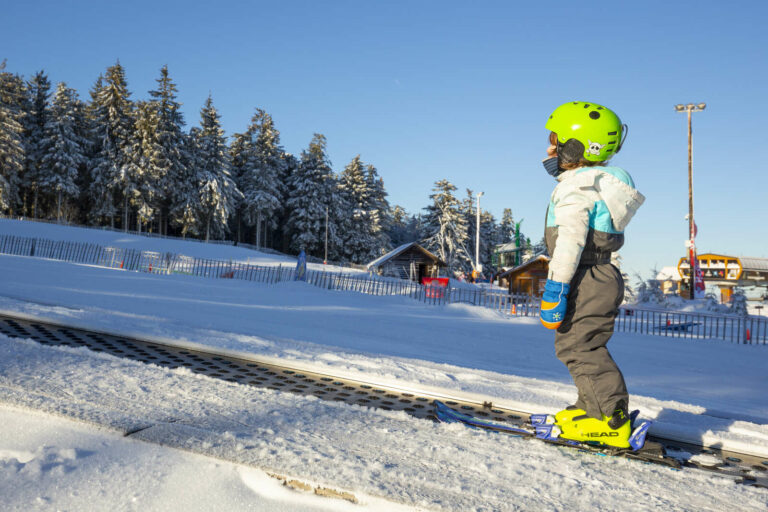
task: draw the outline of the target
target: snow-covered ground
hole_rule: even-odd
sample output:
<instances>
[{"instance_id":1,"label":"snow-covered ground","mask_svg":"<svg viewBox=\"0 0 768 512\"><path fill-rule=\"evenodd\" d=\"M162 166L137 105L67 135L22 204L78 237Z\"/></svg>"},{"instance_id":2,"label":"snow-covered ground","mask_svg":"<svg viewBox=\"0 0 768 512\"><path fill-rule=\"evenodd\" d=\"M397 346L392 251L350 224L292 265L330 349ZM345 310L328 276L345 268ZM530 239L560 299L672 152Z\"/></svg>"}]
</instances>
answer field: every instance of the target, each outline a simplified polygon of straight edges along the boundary
<instances>
[{"instance_id":1,"label":"snow-covered ground","mask_svg":"<svg viewBox=\"0 0 768 512\"><path fill-rule=\"evenodd\" d=\"M301 510L312 511L355 511L361 507L343 500L322 498L292 490L262 470L123 437L90 425L27 409L0 406L0 488L2 492L2 510L25 512L37 510L104 510L167 511L176 510L235 511L242 510L272 512ZM359 496L366 510L386 512L407 509L381 499Z\"/></svg>"},{"instance_id":2,"label":"snow-covered ground","mask_svg":"<svg viewBox=\"0 0 768 512\"><path fill-rule=\"evenodd\" d=\"M149 468L163 474L168 496L182 491L173 482L192 471L207 482L221 482L227 510L270 510L283 496L260 469L355 493L362 506L378 510L380 497L410 506L451 510L556 509L656 509L721 510L736 505L743 510L761 510L768 506L768 491L743 487L712 476L685 473L555 449L522 440L418 420L399 413L370 410L218 381L179 370L169 370L76 349L43 347L31 342L0 337L0 415L0 495L13 490L14 506L38 502L38 508L86 508L91 501L128 510L167 509L160 498L132 505L121 481L98 477L101 466L126 465L124 478L134 483L141 496L154 496L152 484L139 475ZM554 411L576 398L567 370L555 359L551 335L534 319L508 319L486 309L463 305L433 307L400 297L379 297L318 289L302 283L267 285L237 281L143 274L21 257L0 256L0 309L98 329L206 345L283 360L292 365L364 380L440 390L445 394L490 399L499 404L531 411ZM617 334L609 345L629 384L632 405L654 421L653 433L682 434L705 443L768 457L767 346L734 345L726 342ZM136 248L223 259L277 258L240 248L137 237ZM0 220L0 233L108 243L90 236L93 231ZM118 434L147 428L131 436L238 462L239 466L172 451L166 468L166 448L121 439ZM289 494L284 503L288 509L335 508L340 500ZM99 497L86 483L79 487L83 500L67 493L57 471L106 489ZM39 435L26 437L28 416L20 408L40 410L56 416L36 414ZM64 427L61 415L112 428L107 432L80 423ZM180 509L211 510L202 499ZM122 239L121 233L94 231L100 236ZM133 464L128 453L146 453Z\"/></svg>"}]
</instances>

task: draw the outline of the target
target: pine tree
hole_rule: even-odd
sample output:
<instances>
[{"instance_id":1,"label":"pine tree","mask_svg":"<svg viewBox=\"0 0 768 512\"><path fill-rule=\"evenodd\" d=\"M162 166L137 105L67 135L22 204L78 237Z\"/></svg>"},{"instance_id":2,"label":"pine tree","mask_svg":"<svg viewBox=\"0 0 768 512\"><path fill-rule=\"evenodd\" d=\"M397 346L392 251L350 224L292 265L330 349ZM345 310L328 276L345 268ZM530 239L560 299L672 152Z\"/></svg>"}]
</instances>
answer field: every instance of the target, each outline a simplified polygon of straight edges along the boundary
<instances>
[{"instance_id":1,"label":"pine tree","mask_svg":"<svg viewBox=\"0 0 768 512\"><path fill-rule=\"evenodd\" d=\"M390 219L386 232L389 239L393 247L398 247L406 243L410 243L419 239L419 234L410 230L409 225L412 221L411 217L401 205L395 205L390 211L388 216Z\"/></svg>"},{"instance_id":2,"label":"pine tree","mask_svg":"<svg viewBox=\"0 0 768 512\"><path fill-rule=\"evenodd\" d=\"M5 60L0 67L0 209L8 211L9 214L13 215L20 203L20 189L25 160L25 151L23 137L23 123L24 112L21 107L26 99L26 92L23 81L21 78L5 71Z\"/></svg>"},{"instance_id":3,"label":"pine tree","mask_svg":"<svg viewBox=\"0 0 768 512\"><path fill-rule=\"evenodd\" d=\"M59 222L62 217L62 207L64 201L77 197L79 189L76 183L79 170L85 159L85 146L86 142L78 133L77 105L78 100L76 91L67 87L62 81L58 86L54 97L50 115L46 124L40 147L40 175L39 188L54 193L56 204L56 217Z\"/></svg>"},{"instance_id":4,"label":"pine tree","mask_svg":"<svg viewBox=\"0 0 768 512\"><path fill-rule=\"evenodd\" d=\"M78 122L78 132L85 141L85 163L81 166L76 183L80 191L79 197L77 202L79 207L79 220L83 223L95 223L99 220L97 215L92 214L96 209L92 186L93 171L98 156L101 152L103 140L103 135L98 128L98 121L101 117L102 108L99 104L97 99L104 85L103 75L99 75L89 92L91 102L78 102L78 107L76 111L79 117Z\"/></svg>"},{"instance_id":5,"label":"pine tree","mask_svg":"<svg viewBox=\"0 0 768 512\"><path fill-rule=\"evenodd\" d=\"M103 82L96 92L93 110L94 116L94 137L98 139L100 148L92 163L90 192L93 205L91 216L93 220L109 218L110 225L114 227L114 218L117 213L116 199L121 197L123 206L123 229L128 229L128 205L137 188L131 170L134 121L133 116L133 106L130 100L123 67L118 63L108 68Z\"/></svg>"},{"instance_id":6,"label":"pine tree","mask_svg":"<svg viewBox=\"0 0 768 512\"><path fill-rule=\"evenodd\" d=\"M241 178L241 190L244 195L242 213L244 222L250 226L255 226L255 241L257 246L261 246L263 235L267 228L274 229L277 225L277 216L282 200L283 192L281 183L279 179L283 163L282 156L284 152L280 145L279 133L274 126L271 116L258 108L252 119L248 132L251 136L246 152L247 156Z\"/></svg>"},{"instance_id":7,"label":"pine tree","mask_svg":"<svg viewBox=\"0 0 768 512\"><path fill-rule=\"evenodd\" d=\"M501 238L499 242L501 244L508 243L514 241L515 235L515 223L512 211L510 208L505 208L503 211L501 224L500 225L500 234Z\"/></svg>"},{"instance_id":8,"label":"pine tree","mask_svg":"<svg viewBox=\"0 0 768 512\"><path fill-rule=\"evenodd\" d=\"M39 71L27 84L29 103L29 111L26 117L25 144L26 159L23 183L24 195L28 200L24 203L30 204L28 210L32 217L36 218L40 217L40 182L43 178L41 174L42 146L45 135L45 128L50 116L49 102L51 85L44 71Z\"/></svg>"},{"instance_id":9,"label":"pine tree","mask_svg":"<svg viewBox=\"0 0 768 512\"><path fill-rule=\"evenodd\" d=\"M343 217L343 222L340 235L342 239L344 256L353 262L360 263L368 260L375 241L372 231L371 214L371 193L366 178L364 165L359 154L344 168L339 179L339 191L342 199L341 203L342 208L347 213Z\"/></svg>"},{"instance_id":10,"label":"pine tree","mask_svg":"<svg viewBox=\"0 0 768 512\"><path fill-rule=\"evenodd\" d=\"M337 223L343 243L343 255L354 263L365 263L381 255L390 245L389 238L385 232L384 225L387 221L389 208L383 183L374 166L364 164L358 154L346 167L339 177L340 208L345 212Z\"/></svg>"},{"instance_id":11,"label":"pine tree","mask_svg":"<svg viewBox=\"0 0 768 512\"><path fill-rule=\"evenodd\" d=\"M279 168L278 181L281 186L282 198L282 202L276 214L276 226L271 233L272 237L272 247L278 248L281 252L286 252L290 251L290 231L288 227L288 222L290 211L286 203L287 199L291 196L291 185L292 177L298 172L299 162L295 156L289 153L282 153L280 158L281 164Z\"/></svg>"},{"instance_id":12,"label":"pine tree","mask_svg":"<svg viewBox=\"0 0 768 512\"><path fill-rule=\"evenodd\" d=\"M234 133L229 149L230 155L230 174L238 189L244 192L245 188L244 181L248 173L248 163L252 149L252 134L247 131L244 133ZM244 233L243 211L245 198L237 200L233 206L233 213L231 217L232 226L229 230L235 233L235 240L238 242L243 242Z\"/></svg>"},{"instance_id":13,"label":"pine tree","mask_svg":"<svg viewBox=\"0 0 768 512\"><path fill-rule=\"evenodd\" d=\"M483 266L483 273L489 278L494 271L493 262L493 257L496 246L500 244L502 237L501 230L494 217L490 212L481 210L480 229L480 262Z\"/></svg>"},{"instance_id":14,"label":"pine tree","mask_svg":"<svg viewBox=\"0 0 768 512\"><path fill-rule=\"evenodd\" d=\"M161 151L158 141L156 130L158 123L156 105L145 102L136 103L135 115L136 115L134 128L131 134L130 163L126 168L129 178L125 180L125 192L128 198L128 202L136 211L136 223L137 231L141 232L144 224L152 221L155 216L158 198L162 193L160 186L163 180L162 169L153 164L154 159Z\"/></svg>"},{"instance_id":15,"label":"pine tree","mask_svg":"<svg viewBox=\"0 0 768 512\"><path fill-rule=\"evenodd\" d=\"M326 138L320 134L315 134L307 150L303 151L298 167L289 179L289 194L286 203L288 210L287 227L290 237L290 249L296 252L303 250L317 256L324 255L324 245L326 229L326 211L328 215L328 239L329 257L339 256L342 249L338 235L336 222L342 215L337 198L337 189L336 180L326 153Z\"/></svg>"},{"instance_id":16,"label":"pine tree","mask_svg":"<svg viewBox=\"0 0 768 512\"><path fill-rule=\"evenodd\" d=\"M370 193L370 201L371 233L374 239L374 243L369 254L369 259L375 259L391 249L391 241L387 233L389 225L391 221L390 214L390 206L387 199L387 195L383 180L378 174L377 168L370 164L366 168L366 179Z\"/></svg>"},{"instance_id":17,"label":"pine tree","mask_svg":"<svg viewBox=\"0 0 768 512\"><path fill-rule=\"evenodd\" d=\"M242 195L231 178L229 172L229 153L219 119L219 115L212 103L210 95L201 111L201 128L197 137L197 180L199 197L200 221L204 226L206 242L210 239L212 233L216 236L223 237L227 230L227 222L236 201Z\"/></svg>"},{"instance_id":18,"label":"pine tree","mask_svg":"<svg viewBox=\"0 0 768 512\"><path fill-rule=\"evenodd\" d=\"M188 135L182 136L182 164L176 184L171 189L169 212L169 220L171 224L179 229L184 239L188 234L193 235L198 234L197 227L199 223L199 197L197 167L198 169L198 153L197 142L200 137L200 128L193 127Z\"/></svg>"},{"instance_id":19,"label":"pine tree","mask_svg":"<svg viewBox=\"0 0 768 512\"><path fill-rule=\"evenodd\" d=\"M172 202L172 196L171 191L186 173L183 150L185 146L183 129L185 125L180 103L176 101L177 95L177 89L169 75L167 66L162 66L160 79L155 80L158 84L157 89L149 91L156 114L156 123L154 129L155 144L149 157L148 164L151 168L149 174L156 178L158 191L155 208L159 217L158 224L160 233L166 234L166 222Z\"/></svg>"},{"instance_id":20,"label":"pine tree","mask_svg":"<svg viewBox=\"0 0 768 512\"><path fill-rule=\"evenodd\" d=\"M453 194L457 188L447 180L443 179L435 183L431 197L433 203L426 208L427 212L424 228L427 248L437 252L438 256L446 263L450 271L458 271L471 265L472 260L466 248L468 239L466 219L462 213L460 203Z\"/></svg>"}]
</instances>

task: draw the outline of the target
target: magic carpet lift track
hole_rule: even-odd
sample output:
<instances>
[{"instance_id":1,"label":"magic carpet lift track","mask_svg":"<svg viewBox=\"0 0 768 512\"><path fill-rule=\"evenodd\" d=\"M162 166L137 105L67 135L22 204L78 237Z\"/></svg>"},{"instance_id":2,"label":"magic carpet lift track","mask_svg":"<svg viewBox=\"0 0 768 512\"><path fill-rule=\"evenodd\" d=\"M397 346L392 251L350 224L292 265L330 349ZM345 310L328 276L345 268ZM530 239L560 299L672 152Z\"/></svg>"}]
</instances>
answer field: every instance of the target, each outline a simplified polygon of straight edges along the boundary
<instances>
[{"instance_id":1,"label":"magic carpet lift track","mask_svg":"<svg viewBox=\"0 0 768 512\"><path fill-rule=\"evenodd\" d=\"M12 338L30 339L45 345L85 347L93 351L169 368L184 367L193 372L234 383L313 396L322 399L390 410L402 410L415 417L427 419L433 418L433 401L438 398L455 409L467 414L496 421L519 424L528 420L528 413L497 407L488 402L477 403L438 396L433 393L408 392L390 387L298 369L250 358L238 357L217 353L214 349L208 350L190 349L132 337L82 329L47 321L40 321L0 314L0 333ZM710 465L688 462L683 465L731 477L738 482L768 487L768 461L751 455L706 448L688 443L649 436L649 440L662 444L667 450L688 452L695 455L704 453L720 458L721 463Z\"/></svg>"}]
</instances>

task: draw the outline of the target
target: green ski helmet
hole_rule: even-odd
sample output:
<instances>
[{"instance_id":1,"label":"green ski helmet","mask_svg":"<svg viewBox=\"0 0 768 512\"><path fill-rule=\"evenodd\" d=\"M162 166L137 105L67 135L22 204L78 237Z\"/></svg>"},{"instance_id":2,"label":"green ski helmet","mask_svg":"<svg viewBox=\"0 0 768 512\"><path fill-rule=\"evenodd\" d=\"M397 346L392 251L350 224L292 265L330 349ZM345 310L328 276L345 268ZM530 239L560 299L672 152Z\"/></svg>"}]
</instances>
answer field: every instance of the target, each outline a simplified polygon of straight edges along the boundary
<instances>
[{"instance_id":1,"label":"green ski helmet","mask_svg":"<svg viewBox=\"0 0 768 512\"><path fill-rule=\"evenodd\" d=\"M581 154L586 161L601 162L609 159L620 150L626 138L628 128L613 111L601 105L590 102L573 101L561 105L552 112L545 126L549 130L557 134L558 155L562 149L571 150L570 153L575 155L573 150ZM579 145L568 141L578 141ZM562 151L564 155L570 151Z\"/></svg>"}]
</instances>

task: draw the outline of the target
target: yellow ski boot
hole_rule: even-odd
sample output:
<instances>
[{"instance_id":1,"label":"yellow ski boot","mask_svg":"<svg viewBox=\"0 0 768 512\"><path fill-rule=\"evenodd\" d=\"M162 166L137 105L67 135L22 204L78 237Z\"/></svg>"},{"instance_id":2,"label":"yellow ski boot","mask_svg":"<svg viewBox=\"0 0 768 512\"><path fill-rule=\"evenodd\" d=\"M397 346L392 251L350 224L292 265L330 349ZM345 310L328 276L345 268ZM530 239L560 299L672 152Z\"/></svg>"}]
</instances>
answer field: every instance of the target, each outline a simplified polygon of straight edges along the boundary
<instances>
[{"instance_id":1,"label":"yellow ski boot","mask_svg":"<svg viewBox=\"0 0 768 512\"><path fill-rule=\"evenodd\" d=\"M572 421L574 417L585 415L586 413L584 410L579 408L574 405L570 405L565 409L555 414L554 418L554 422L556 425L560 425L566 422Z\"/></svg>"},{"instance_id":2,"label":"yellow ski boot","mask_svg":"<svg viewBox=\"0 0 768 512\"><path fill-rule=\"evenodd\" d=\"M610 417L604 415L602 420L583 415L574 417L569 421L559 425L561 432L560 437L566 439L582 442L598 443L604 445L619 448L630 448L629 439L632 433L630 418L625 406L621 404Z\"/></svg>"}]
</instances>

